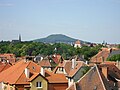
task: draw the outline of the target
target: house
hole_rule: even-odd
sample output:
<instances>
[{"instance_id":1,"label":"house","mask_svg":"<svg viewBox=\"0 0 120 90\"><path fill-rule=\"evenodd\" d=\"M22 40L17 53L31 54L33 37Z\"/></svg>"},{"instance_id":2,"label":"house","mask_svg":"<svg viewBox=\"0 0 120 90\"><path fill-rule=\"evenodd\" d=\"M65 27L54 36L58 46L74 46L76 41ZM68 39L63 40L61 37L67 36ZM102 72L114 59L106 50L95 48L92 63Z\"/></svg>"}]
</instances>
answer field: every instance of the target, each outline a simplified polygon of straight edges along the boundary
<instances>
[{"instance_id":1,"label":"house","mask_svg":"<svg viewBox=\"0 0 120 90\"><path fill-rule=\"evenodd\" d=\"M8 53L4 53L6 54L0 54L1 61L6 62L10 62L8 63L14 64L16 62L16 58L14 54Z\"/></svg>"},{"instance_id":2,"label":"house","mask_svg":"<svg viewBox=\"0 0 120 90\"><path fill-rule=\"evenodd\" d=\"M69 86L73 83L78 81L80 77L82 77L88 69L88 66L82 61L76 61L76 59L71 59L73 60L65 60L61 63L54 69L53 73L60 74L60 73L65 75L68 80L68 86Z\"/></svg>"},{"instance_id":3,"label":"house","mask_svg":"<svg viewBox=\"0 0 120 90\"><path fill-rule=\"evenodd\" d=\"M81 78L80 79L79 81L73 84L65 90L119 90L120 88L120 71L115 65L111 64L102 64L100 65L96 65L93 67Z\"/></svg>"},{"instance_id":4,"label":"house","mask_svg":"<svg viewBox=\"0 0 120 90\"><path fill-rule=\"evenodd\" d=\"M77 40L74 45L75 48L79 47L80 49L82 46L82 44L80 40Z\"/></svg>"},{"instance_id":5,"label":"house","mask_svg":"<svg viewBox=\"0 0 120 90\"><path fill-rule=\"evenodd\" d=\"M67 80L65 75L63 74L58 74L46 71L46 75L47 73L46 78L48 81L48 90L66 90L66 89L68 86L68 80Z\"/></svg>"},{"instance_id":6,"label":"house","mask_svg":"<svg viewBox=\"0 0 120 90\"><path fill-rule=\"evenodd\" d=\"M42 75L43 69L41 69L41 67L32 61L22 60L21 60L17 62L12 66L5 70L0 73L0 90L4 90L2 89L7 90L34 90L31 88L35 88L35 85L37 89L38 88L42 88L42 90L43 90L43 87L47 87L47 81L41 74L40 76L40 71ZM36 81L36 85L35 84ZM39 80L41 81L38 81Z\"/></svg>"},{"instance_id":7,"label":"house","mask_svg":"<svg viewBox=\"0 0 120 90\"><path fill-rule=\"evenodd\" d=\"M35 73L29 80L30 84L30 90L48 90L48 81L44 76L39 73Z\"/></svg>"}]
</instances>

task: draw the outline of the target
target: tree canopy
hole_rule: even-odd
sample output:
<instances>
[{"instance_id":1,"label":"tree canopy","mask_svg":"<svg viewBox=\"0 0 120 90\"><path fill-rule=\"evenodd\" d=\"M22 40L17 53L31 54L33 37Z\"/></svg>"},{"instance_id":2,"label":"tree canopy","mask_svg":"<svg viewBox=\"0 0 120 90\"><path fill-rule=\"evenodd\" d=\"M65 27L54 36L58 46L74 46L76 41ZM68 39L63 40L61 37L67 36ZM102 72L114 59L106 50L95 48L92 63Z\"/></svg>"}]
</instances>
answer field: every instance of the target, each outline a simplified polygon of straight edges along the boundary
<instances>
[{"instance_id":1,"label":"tree canopy","mask_svg":"<svg viewBox=\"0 0 120 90\"><path fill-rule=\"evenodd\" d=\"M16 55L17 57L22 56L28 55L31 56L35 56L39 54L47 55L51 55L57 53L55 54L59 54L61 55L66 59L72 56L77 55L84 55L85 59L89 60L89 58L90 58L96 54L98 53L98 52L101 48L101 46L99 45L95 47L92 47L84 46L81 48L75 48L72 46L71 45L62 43L48 44L37 42L21 42L17 43L7 42L0 42L0 53L12 53Z\"/></svg>"},{"instance_id":2,"label":"tree canopy","mask_svg":"<svg viewBox=\"0 0 120 90\"><path fill-rule=\"evenodd\" d=\"M117 54L110 57L106 59L109 61L120 61L120 54Z\"/></svg>"}]
</instances>

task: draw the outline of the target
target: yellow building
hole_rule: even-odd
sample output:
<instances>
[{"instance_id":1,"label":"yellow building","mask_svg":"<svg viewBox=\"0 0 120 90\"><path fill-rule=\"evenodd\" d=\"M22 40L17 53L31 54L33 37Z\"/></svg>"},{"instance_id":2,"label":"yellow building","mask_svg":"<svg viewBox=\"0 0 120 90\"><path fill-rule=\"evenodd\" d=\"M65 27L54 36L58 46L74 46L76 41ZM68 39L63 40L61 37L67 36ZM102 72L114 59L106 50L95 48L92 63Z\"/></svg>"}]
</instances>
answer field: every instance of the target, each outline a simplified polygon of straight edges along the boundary
<instances>
[{"instance_id":1,"label":"yellow building","mask_svg":"<svg viewBox=\"0 0 120 90\"><path fill-rule=\"evenodd\" d=\"M34 75L32 78L31 76L30 83L30 88L31 86L30 90L48 90L48 83L47 79L40 74L38 74Z\"/></svg>"}]
</instances>

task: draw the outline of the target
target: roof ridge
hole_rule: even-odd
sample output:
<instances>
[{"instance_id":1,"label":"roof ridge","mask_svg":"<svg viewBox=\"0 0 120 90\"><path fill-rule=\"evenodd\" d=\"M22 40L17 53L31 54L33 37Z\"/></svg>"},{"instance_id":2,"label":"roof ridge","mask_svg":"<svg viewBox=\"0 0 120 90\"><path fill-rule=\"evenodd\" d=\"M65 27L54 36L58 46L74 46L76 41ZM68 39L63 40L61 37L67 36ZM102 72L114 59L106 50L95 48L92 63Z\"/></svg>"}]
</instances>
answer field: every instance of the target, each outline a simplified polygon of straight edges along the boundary
<instances>
[{"instance_id":1,"label":"roof ridge","mask_svg":"<svg viewBox=\"0 0 120 90\"><path fill-rule=\"evenodd\" d=\"M101 76L97 66L95 63L95 66L99 76L104 89L105 90L106 90L106 88Z\"/></svg>"},{"instance_id":2,"label":"roof ridge","mask_svg":"<svg viewBox=\"0 0 120 90\"><path fill-rule=\"evenodd\" d=\"M5 68L7 65L6 63L5 66L1 71L2 72Z\"/></svg>"}]
</instances>

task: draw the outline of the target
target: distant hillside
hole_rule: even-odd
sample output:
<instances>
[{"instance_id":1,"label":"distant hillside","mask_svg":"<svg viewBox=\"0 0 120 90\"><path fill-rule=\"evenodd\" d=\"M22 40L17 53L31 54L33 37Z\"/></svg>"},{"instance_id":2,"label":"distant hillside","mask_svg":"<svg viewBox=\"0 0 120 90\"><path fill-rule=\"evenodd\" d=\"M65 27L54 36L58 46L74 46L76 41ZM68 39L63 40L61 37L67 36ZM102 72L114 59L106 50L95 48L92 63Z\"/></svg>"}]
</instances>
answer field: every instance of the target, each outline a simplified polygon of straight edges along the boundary
<instances>
[{"instance_id":1,"label":"distant hillside","mask_svg":"<svg viewBox=\"0 0 120 90\"><path fill-rule=\"evenodd\" d=\"M48 37L34 40L33 41L37 42L50 43L65 43L69 44L73 43L77 40L79 39L75 39L62 34L51 34L53 35L49 35ZM81 42L83 42L82 40Z\"/></svg>"}]
</instances>

